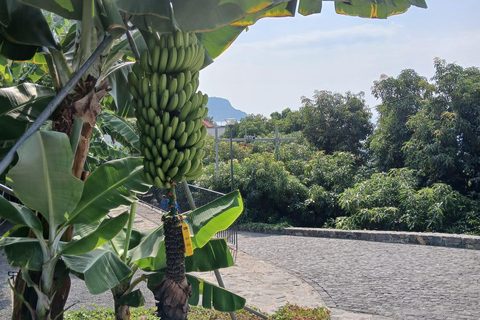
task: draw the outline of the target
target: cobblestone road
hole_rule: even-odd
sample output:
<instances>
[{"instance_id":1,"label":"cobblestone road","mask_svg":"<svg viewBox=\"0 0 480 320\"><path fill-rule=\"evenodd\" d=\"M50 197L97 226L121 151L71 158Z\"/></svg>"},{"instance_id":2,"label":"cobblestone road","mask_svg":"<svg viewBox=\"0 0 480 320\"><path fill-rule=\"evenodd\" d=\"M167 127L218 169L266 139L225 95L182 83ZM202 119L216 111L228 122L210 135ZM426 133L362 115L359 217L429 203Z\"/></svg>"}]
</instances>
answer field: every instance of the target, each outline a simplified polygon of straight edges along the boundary
<instances>
[{"instance_id":1,"label":"cobblestone road","mask_svg":"<svg viewBox=\"0 0 480 320\"><path fill-rule=\"evenodd\" d=\"M348 240L260 234L241 232L239 236L239 246L242 251L294 273L312 285L323 297L328 307L357 312L362 312L399 319L426 319L430 320L449 319L460 320L465 319L480 320L480 252L473 250Z\"/></svg>"}]
</instances>

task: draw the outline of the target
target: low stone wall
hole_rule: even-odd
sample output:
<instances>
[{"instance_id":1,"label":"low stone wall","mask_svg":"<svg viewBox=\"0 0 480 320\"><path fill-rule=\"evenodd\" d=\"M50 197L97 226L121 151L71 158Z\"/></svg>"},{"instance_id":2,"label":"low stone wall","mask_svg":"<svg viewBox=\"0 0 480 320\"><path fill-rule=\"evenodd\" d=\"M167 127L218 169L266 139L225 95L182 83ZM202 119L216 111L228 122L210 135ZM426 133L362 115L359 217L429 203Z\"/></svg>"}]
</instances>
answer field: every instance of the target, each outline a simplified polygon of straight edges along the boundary
<instances>
[{"instance_id":1,"label":"low stone wall","mask_svg":"<svg viewBox=\"0 0 480 320\"><path fill-rule=\"evenodd\" d=\"M480 236L460 235L456 234L436 233L405 232L387 231L353 230L323 229L321 228L305 228L291 227L280 230L274 230L262 231L262 233L266 233L287 235L344 239L359 240L382 242L410 244L438 246L447 247L480 250ZM254 231L245 229L240 226L240 230L247 231Z\"/></svg>"}]
</instances>

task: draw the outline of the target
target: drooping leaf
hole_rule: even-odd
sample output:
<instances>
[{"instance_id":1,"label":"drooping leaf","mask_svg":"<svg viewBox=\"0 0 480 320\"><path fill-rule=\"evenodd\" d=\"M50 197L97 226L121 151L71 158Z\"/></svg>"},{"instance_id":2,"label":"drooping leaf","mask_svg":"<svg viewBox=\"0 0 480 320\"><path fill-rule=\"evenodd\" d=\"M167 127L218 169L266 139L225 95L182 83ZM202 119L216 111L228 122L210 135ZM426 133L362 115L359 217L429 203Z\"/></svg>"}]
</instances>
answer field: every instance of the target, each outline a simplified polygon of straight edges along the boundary
<instances>
[{"instance_id":1,"label":"drooping leaf","mask_svg":"<svg viewBox=\"0 0 480 320\"><path fill-rule=\"evenodd\" d=\"M118 300L117 301L118 304L127 305L131 307L140 307L145 305L145 299L140 289L138 289L134 291L129 293L128 294L123 296Z\"/></svg>"},{"instance_id":2,"label":"drooping leaf","mask_svg":"<svg viewBox=\"0 0 480 320\"><path fill-rule=\"evenodd\" d=\"M82 195L84 183L72 175L73 156L69 140L66 134L57 132L38 131L25 141L18 150L19 161L8 173L7 180L18 198L27 206L33 210L40 211L53 229L66 220L66 215L74 210Z\"/></svg>"},{"instance_id":3,"label":"drooping leaf","mask_svg":"<svg viewBox=\"0 0 480 320\"><path fill-rule=\"evenodd\" d=\"M163 242L164 238L164 234L163 226L158 227L144 234L139 244L134 248L128 252L128 256L129 260L140 264L142 263L139 260L147 258L159 257L160 261L165 261L165 248Z\"/></svg>"},{"instance_id":4,"label":"drooping leaf","mask_svg":"<svg viewBox=\"0 0 480 320\"><path fill-rule=\"evenodd\" d=\"M23 4L15 0L0 0L0 7L5 13L0 16L0 24L4 26L0 30L0 40L1 54L12 60L30 60L41 47L54 48L59 48L56 42L45 18L42 13L38 8ZM13 51L16 48L18 52Z\"/></svg>"},{"instance_id":5,"label":"drooping leaf","mask_svg":"<svg viewBox=\"0 0 480 320\"><path fill-rule=\"evenodd\" d=\"M40 232L42 232L43 228L41 223L38 217L29 209L19 204L8 201L4 197L0 197L0 217L17 225L23 226L27 226Z\"/></svg>"},{"instance_id":6,"label":"drooping leaf","mask_svg":"<svg viewBox=\"0 0 480 320\"><path fill-rule=\"evenodd\" d=\"M193 233L192 244L194 248L201 248L217 233L226 229L239 217L243 210L243 202L240 194L238 191L234 191L206 205L194 210L187 216Z\"/></svg>"},{"instance_id":7,"label":"drooping leaf","mask_svg":"<svg viewBox=\"0 0 480 320\"><path fill-rule=\"evenodd\" d=\"M56 94L54 89L36 84L30 83L25 83L12 87L0 88L0 126L3 130L0 130L0 140L7 140L18 139L25 131L29 124L33 123L39 115L53 98Z\"/></svg>"},{"instance_id":8,"label":"drooping leaf","mask_svg":"<svg viewBox=\"0 0 480 320\"><path fill-rule=\"evenodd\" d=\"M226 50L246 28L242 26L231 26L229 25L217 30L212 31L199 34L198 37L211 57L214 59Z\"/></svg>"},{"instance_id":9,"label":"drooping leaf","mask_svg":"<svg viewBox=\"0 0 480 320\"><path fill-rule=\"evenodd\" d=\"M364 18L376 18L385 19L390 16L403 13L407 11L412 4L407 0L393 0L394 5L388 3L389 1L380 1L373 3L368 1L356 0L349 0L350 4L338 1L335 2L335 9L338 14L342 14L352 16L356 16ZM378 4L380 2L384 3Z\"/></svg>"},{"instance_id":10,"label":"drooping leaf","mask_svg":"<svg viewBox=\"0 0 480 320\"><path fill-rule=\"evenodd\" d=\"M192 288L192 295L189 300L189 304L194 305L199 305L200 296L202 296L202 306L209 309L213 307L216 310L226 312L231 312L242 309L245 305L245 299L225 289L210 283L199 278L188 274L186 276ZM164 272L158 272L149 275L148 278L147 287L153 292L161 282L164 276Z\"/></svg>"},{"instance_id":11,"label":"drooping leaf","mask_svg":"<svg viewBox=\"0 0 480 320\"><path fill-rule=\"evenodd\" d=\"M231 24L233 26L249 26L254 24L260 19L267 17L294 17L295 13L297 1L291 1L279 0L263 10L252 13L246 16L246 17Z\"/></svg>"},{"instance_id":12,"label":"drooping leaf","mask_svg":"<svg viewBox=\"0 0 480 320\"><path fill-rule=\"evenodd\" d=\"M211 239L206 245L201 248L196 248L193 255L186 257L185 262L186 268L186 272L204 272L217 270L223 268L234 266L234 262L225 239Z\"/></svg>"},{"instance_id":13,"label":"drooping leaf","mask_svg":"<svg viewBox=\"0 0 480 320\"><path fill-rule=\"evenodd\" d=\"M320 13L322 9L322 4L323 0L300 0L298 11L301 14L305 16L316 13Z\"/></svg>"},{"instance_id":14,"label":"drooping leaf","mask_svg":"<svg viewBox=\"0 0 480 320\"><path fill-rule=\"evenodd\" d=\"M82 237L78 240L74 240L68 243L60 252L61 254L68 255L80 255L91 251L101 246L116 236L123 228L128 220L129 215L128 210L122 214L116 217L103 220L101 224L92 232Z\"/></svg>"},{"instance_id":15,"label":"drooping leaf","mask_svg":"<svg viewBox=\"0 0 480 320\"><path fill-rule=\"evenodd\" d=\"M49 12L52 12L62 17L73 20L77 20L82 21L82 13L83 1L74 0L67 4L65 0L56 1L46 0L20 0L24 3L35 7L40 8Z\"/></svg>"},{"instance_id":16,"label":"drooping leaf","mask_svg":"<svg viewBox=\"0 0 480 320\"><path fill-rule=\"evenodd\" d=\"M97 249L81 256L69 256L65 255L62 259L69 268L76 272L83 274L86 285L90 293L95 294L100 294L114 287L131 274L131 269L113 252L100 249Z\"/></svg>"},{"instance_id":17,"label":"drooping leaf","mask_svg":"<svg viewBox=\"0 0 480 320\"><path fill-rule=\"evenodd\" d=\"M99 115L102 121L102 127L106 129L107 133L124 146L136 149L138 152L140 149L139 137L132 126L124 119L119 117L114 114L108 112L104 112Z\"/></svg>"},{"instance_id":18,"label":"drooping leaf","mask_svg":"<svg viewBox=\"0 0 480 320\"><path fill-rule=\"evenodd\" d=\"M126 158L108 162L96 169L85 182L85 190L80 201L74 211L69 216L68 224L83 223L92 223L100 220L111 211L121 206L128 206L137 199L131 192L142 193L148 191L149 187L145 183L141 177L143 166L141 158Z\"/></svg>"},{"instance_id":19,"label":"drooping leaf","mask_svg":"<svg viewBox=\"0 0 480 320\"><path fill-rule=\"evenodd\" d=\"M9 264L10 265L17 268L25 268L29 270L41 271L43 263L43 257L41 248L38 239L30 238L5 237L0 239L0 248L3 248Z\"/></svg>"}]
</instances>

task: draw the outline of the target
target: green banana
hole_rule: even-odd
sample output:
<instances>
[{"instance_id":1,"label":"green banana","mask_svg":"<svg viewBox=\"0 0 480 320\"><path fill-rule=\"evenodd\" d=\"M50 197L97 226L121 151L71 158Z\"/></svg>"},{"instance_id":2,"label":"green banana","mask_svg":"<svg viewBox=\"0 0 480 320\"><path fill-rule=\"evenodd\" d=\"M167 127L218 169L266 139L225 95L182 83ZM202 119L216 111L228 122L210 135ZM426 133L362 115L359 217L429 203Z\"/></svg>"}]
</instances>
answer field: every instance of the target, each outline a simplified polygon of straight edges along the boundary
<instances>
[{"instance_id":1,"label":"green banana","mask_svg":"<svg viewBox=\"0 0 480 320\"><path fill-rule=\"evenodd\" d=\"M195 172L195 171L201 164L201 160L195 157L195 158L192 162L190 170L185 174L187 175L191 173Z\"/></svg>"},{"instance_id":2,"label":"green banana","mask_svg":"<svg viewBox=\"0 0 480 320\"><path fill-rule=\"evenodd\" d=\"M192 161L187 159L179 169L180 170L176 173L179 174L183 175L185 174L189 171L191 167ZM185 160L185 157L184 158Z\"/></svg>"},{"instance_id":3,"label":"green banana","mask_svg":"<svg viewBox=\"0 0 480 320\"><path fill-rule=\"evenodd\" d=\"M150 174L146 172L144 172L143 175L143 180L147 182L148 184L152 185L154 184L154 180Z\"/></svg>"},{"instance_id":4,"label":"green banana","mask_svg":"<svg viewBox=\"0 0 480 320\"><path fill-rule=\"evenodd\" d=\"M140 58L140 65L145 73L150 74L152 73L152 70L148 60L149 58L147 49L146 49L141 53Z\"/></svg>"},{"instance_id":5,"label":"green banana","mask_svg":"<svg viewBox=\"0 0 480 320\"><path fill-rule=\"evenodd\" d=\"M134 85L129 82L127 85L127 90L130 92L134 99L140 99L140 95L138 91L137 90Z\"/></svg>"},{"instance_id":6,"label":"green banana","mask_svg":"<svg viewBox=\"0 0 480 320\"><path fill-rule=\"evenodd\" d=\"M177 50L176 48L172 46L169 50L168 54L169 54L167 65L165 71L168 73L174 71L174 68L176 64L177 58Z\"/></svg>"},{"instance_id":7,"label":"green banana","mask_svg":"<svg viewBox=\"0 0 480 320\"><path fill-rule=\"evenodd\" d=\"M152 91L152 93L150 95L150 103L153 109L157 112L159 112L160 111L158 103L157 91Z\"/></svg>"},{"instance_id":8,"label":"green banana","mask_svg":"<svg viewBox=\"0 0 480 320\"><path fill-rule=\"evenodd\" d=\"M171 139L168 143L168 149L171 150L175 148L176 144L175 140L173 139Z\"/></svg>"},{"instance_id":9,"label":"green banana","mask_svg":"<svg viewBox=\"0 0 480 320\"><path fill-rule=\"evenodd\" d=\"M176 140L178 140L185 131L186 125L187 124L183 121L180 121L177 126L174 134L173 137ZM179 118L177 117L176 117L177 119Z\"/></svg>"},{"instance_id":10,"label":"green banana","mask_svg":"<svg viewBox=\"0 0 480 320\"><path fill-rule=\"evenodd\" d=\"M176 156L172 163L172 166L180 166L180 163L181 165L184 158L184 154L185 156L184 152L177 152ZM172 150L176 150L178 149L174 149Z\"/></svg>"},{"instance_id":11,"label":"green banana","mask_svg":"<svg viewBox=\"0 0 480 320\"><path fill-rule=\"evenodd\" d=\"M184 72L180 72L177 76L176 78L177 80L177 88L176 92L178 93L182 90L183 90L186 83L186 77Z\"/></svg>"},{"instance_id":12,"label":"green banana","mask_svg":"<svg viewBox=\"0 0 480 320\"><path fill-rule=\"evenodd\" d=\"M155 141L156 139L156 130L154 125L152 125L151 127L150 125L149 134L151 138L151 139Z\"/></svg>"},{"instance_id":13,"label":"green banana","mask_svg":"<svg viewBox=\"0 0 480 320\"><path fill-rule=\"evenodd\" d=\"M171 178L172 177L176 175L179 169L178 167L173 167L173 166L168 170L167 175L167 176Z\"/></svg>"},{"instance_id":14,"label":"green banana","mask_svg":"<svg viewBox=\"0 0 480 320\"><path fill-rule=\"evenodd\" d=\"M163 143L160 151L161 151L162 158L165 159L168 157L169 151L167 144Z\"/></svg>"},{"instance_id":15,"label":"green banana","mask_svg":"<svg viewBox=\"0 0 480 320\"><path fill-rule=\"evenodd\" d=\"M185 130L189 136L192 132L197 131L195 130L196 126L196 121L192 120L187 122L186 123L186 128Z\"/></svg>"},{"instance_id":16,"label":"green banana","mask_svg":"<svg viewBox=\"0 0 480 320\"><path fill-rule=\"evenodd\" d=\"M154 157L153 159L153 156L150 151L149 148L145 147L144 150L144 155L147 160L152 161L153 161Z\"/></svg>"},{"instance_id":17,"label":"green banana","mask_svg":"<svg viewBox=\"0 0 480 320\"><path fill-rule=\"evenodd\" d=\"M164 126L164 128L167 128L169 126L170 122L170 113L168 112L164 112L163 115L162 122Z\"/></svg>"},{"instance_id":18,"label":"green banana","mask_svg":"<svg viewBox=\"0 0 480 320\"><path fill-rule=\"evenodd\" d=\"M192 107L192 105L191 101L187 101L181 109L179 114L178 116L180 120L184 120L186 118L190 111Z\"/></svg>"},{"instance_id":19,"label":"green banana","mask_svg":"<svg viewBox=\"0 0 480 320\"><path fill-rule=\"evenodd\" d=\"M156 171L156 176L160 178L162 181L166 181L166 177L164 171L159 167L157 167L155 173Z\"/></svg>"},{"instance_id":20,"label":"green banana","mask_svg":"<svg viewBox=\"0 0 480 320\"><path fill-rule=\"evenodd\" d=\"M151 102L150 98L150 94L148 93L147 92L144 96L144 105L145 107L150 109L151 105L150 100Z\"/></svg>"},{"instance_id":21,"label":"green banana","mask_svg":"<svg viewBox=\"0 0 480 320\"><path fill-rule=\"evenodd\" d=\"M178 79L176 78L172 78L169 83L168 88L169 91L172 96L176 93L178 86Z\"/></svg>"},{"instance_id":22,"label":"green banana","mask_svg":"<svg viewBox=\"0 0 480 320\"><path fill-rule=\"evenodd\" d=\"M173 164L178 153L178 150L174 148L170 150L167 156L168 157L166 158L171 160L171 164Z\"/></svg>"},{"instance_id":23,"label":"green banana","mask_svg":"<svg viewBox=\"0 0 480 320\"><path fill-rule=\"evenodd\" d=\"M148 122L152 124L153 124L156 116L155 110L153 108L149 108L147 109L148 111Z\"/></svg>"},{"instance_id":24,"label":"green banana","mask_svg":"<svg viewBox=\"0 0 480 320\"><path fill-rule=\"evenodd\" d=\"M184 62L185 56L185 48L183 47L179 47L177 51L177 60L175 65L174 70L182 70L181 68Z\"/></svg>"},{"instance_id":25,"label":"green banana","mask_svg":"<svg viewBox=\"0 0 480 320\"><path fill-rule=\"evenodd\" d=\"M195 157L197 150L198 149L194 146L189 149L190 150L190 154L188 158L189 160L193 161L193 160Z\"/></svg>"},{"instance_id":26,"label":"green banana","mask_svg":"<svg viewBox=\"0 0 480 320\"><path fill-rule=\"evenodd\" d=\"M172 136L173 138L176 132L177 128L177 127L179 123L179 118L175 116L171 119L170 125L172 128Z\"/></svg>"},{"instance_id":27,"label":"green banana","mask_svg":"<svg viewBox=\"0 0 480 320\"><path fill-rule=\"evenodd\" d=\"M171 163L171 160L170 159L166 159L163 163L161 167L161 169L165 172L167 172L170 167Z\"/></svg>"},{"instance_id":28,"label":"green banana","mask_svg":"<svg viewBox=\"0 0 480 320\"><path fill-rule=\"evenodd\" d=\"M136 74L134 72L130 71L127 77L128 83L132 85L138 90L140 85L140 81Z\"/></svg>"},{"instance_id":29,"label":"green banana","mask_svg":"<svg viewBox=\"0 0 480 320\"><path fill-rule=\"evenodd\" d=\"M157 176L158 177L155 177L153 182L152 184L159 188L167 188L166 184Z\"/></svg>"},{"instance_id":30,"label":"green banana","mask_svg":"<svg viewBox=\"0 0 480 320\"><path fill-rule=\"evenodd\" d=\"M161 50L160 46L155 46L153 51L152 62L152 67L154 72L156 72L153 74L157 74L158 68L159 67Z\"/></svg>"},{"instance_id":31,"label":"green banana","mask_svg":"<svg viewBox=\"0 0 480 320\"><path fill-rule=\"evenodd\" d=\"M170 126L166 127L166 128L164 132L163 139L162 139L165 143L169 143L172 138L172 128L173 127Z\"/></svg>"},{"instance_id":32,"label":"green banana","mask_svg":"<svg viewBox=\"0 0 480 320\"><path fill-rule=\"evenodd\" d=\"M162 94L161 95L159 107L160 110L165 110L169 101L169 90L164 90Z\"/></svg>"},{"instance_id":33,"label":"green banana","mask_svg":"<svg viewBox=\"0 0 480 320\"><path fill-rule=\"evenodd\" d=\"M160 167L163 161L162 157L158 156L154 161L155 161L155 165L156 167ZM159 150L158 147L157 150Z\"/></svg>"},{"instance_id":34,"label":"green banana","mask_svg":"<svg viewBox=\"0 0 480 320\"><path fill-rule=\"evenodd\" d=\"M171 96L168 103L166 107L166 110L170 112L176 110L179 100L179 95L176 93Z\"/></svg>"},{"instance_id":35,"label":"green banana","mask_svg":"<svg viewBox=\"0 0 480 320\"><path fill-rule=\"evenodd\" d=\"M174 140L176 141L176 148L180 148L184 147L188 139L189 135L188 136L187 132L183 132L178 140Z\"/></svg>"},{"instance_id":36,"label":"green banana","mask_svg":"<svg viewBox=\"0 0 480 320\"><path fill-rule=\"evenodd\" d=\"M204 169L203 168L199 168L201 169L196 172L191 174L185 175L185 180L195 180L199 178L199 177L203 175L204 171Z\"/></svg>"},{"instance_id":37,"label":"green banana","mask_svg":"<svg viewBox=\"0 0 480 320\"><path fill-rule=\"evenodd\" d=\"M164 46L161 50L160 59L158 67L158 72L162 73L166 72L167 63L168 63L169 52L167 48L165 47Z\"/></svg>"},{"instance_id":38,"label":"green banana","mask_svg":"<svg viewBox=\"0 0 480 320\"><path fill-rule=\"evenodd\" d=\"M167 75L164 73L162 73L159 78L158 88L159 94L161 94L166 90L167 84Z\"/></svg>"},{"instance_id":39,"label":"green banana","mask_svg":"<svg viewBox=\"0 0 480 320\"><path fill-rule=\"evenodd\" d=\"M163 140L163 136L164 128L163 123L159 123L159 124L155 126L156 128L157 137L156 137L158 141L162 142L161 141Z\"/></svg>"}]
</instances>

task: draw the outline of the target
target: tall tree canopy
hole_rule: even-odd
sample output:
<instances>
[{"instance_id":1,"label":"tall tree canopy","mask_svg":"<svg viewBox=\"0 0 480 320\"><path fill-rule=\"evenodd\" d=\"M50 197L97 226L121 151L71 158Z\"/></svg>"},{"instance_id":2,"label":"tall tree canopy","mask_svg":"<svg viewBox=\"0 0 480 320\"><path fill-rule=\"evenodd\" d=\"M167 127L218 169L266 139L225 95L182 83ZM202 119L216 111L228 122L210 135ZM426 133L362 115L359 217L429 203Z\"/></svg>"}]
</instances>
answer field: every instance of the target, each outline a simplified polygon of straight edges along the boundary
<instances>
[{"instance_id":1,"label":"tall tree canopy","mask_svg":"<svg viewBox=\"0 0 480 320\"><path fill-rule=\"evenodd\" d=\"M305 127L303 133L307 140L313 145L327 154L331 154L336 151L346 151L358 154L362 145L362 140L366 139L373 129L373 125L370 121L371 113L366 105L363 92L356 94L348 92L344 95L327 91L316 91L312 99L304 97L302 99L303 107L299 110L302 113Z\"/></svg>"},{"instance_id":2,"label":"tall tree canopy","mask_svg":"<svg viewBox=\"0 0 480 320\"><path fill-rule=\"evenodd\" d=\"M422 77L412 69L407 69L402 71L397 78L382 75L379 81L375 81L372 92L376 99L381 99L381 104L375 107L379 114L378 122L378 126L369 140L369 146L372 152L377 167L384 171L394 168L401 168L405 166L405 157L402 151L403 144L408 141L412 135L413 130L407 126L407 122L411 116L416 114L422 106L423 101L428 94L430 86L426 78Z\"/></svg>"},{"instance_id":3,"label":"tall tree canopy","mask_svg":"<svg viewBox=\"0 0 480 320\"><path fill-rule=\"evenodd\" d=\"M479 133L480 123L480 69L474 67L464 68L453 63L448 63L444 60L436 59L434 64L436 71L433 79L435 83L435 91L431 98L424 101L424 105L420 111L409 119L408 126L414 133L403 149L406 157L406 164L421 171L424 175L427 183L444 182L461 191L480 191L480 137Z\"/></svg>"}]
</instances>

